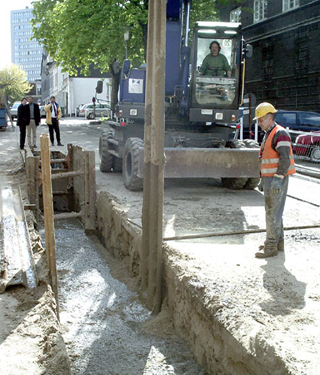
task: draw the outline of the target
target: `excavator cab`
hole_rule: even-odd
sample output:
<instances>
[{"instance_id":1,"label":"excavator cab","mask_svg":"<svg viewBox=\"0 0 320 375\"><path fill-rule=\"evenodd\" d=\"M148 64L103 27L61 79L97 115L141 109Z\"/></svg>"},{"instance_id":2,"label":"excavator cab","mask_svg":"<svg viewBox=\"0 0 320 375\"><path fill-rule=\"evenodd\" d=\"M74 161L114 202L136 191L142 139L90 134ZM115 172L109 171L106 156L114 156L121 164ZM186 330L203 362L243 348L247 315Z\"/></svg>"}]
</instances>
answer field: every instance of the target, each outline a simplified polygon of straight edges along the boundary
<instances>
[{"instance_id":1,"label":"excavator cab","mask_svg":"<svg viewBox=\"0 0 320 375\"><path fill-rule=\"evenodd\" d=\"M236 122L238 119L238 113L241 84L241 60L242 49L241 28L240 24L236 23L206 22L198 22L194 30L192 58L190 113L190 120L210 122L214 124L227 124ZM214 57L210 48L211 44L215 44L216 52Z\"/></svg>"}]
</instances>

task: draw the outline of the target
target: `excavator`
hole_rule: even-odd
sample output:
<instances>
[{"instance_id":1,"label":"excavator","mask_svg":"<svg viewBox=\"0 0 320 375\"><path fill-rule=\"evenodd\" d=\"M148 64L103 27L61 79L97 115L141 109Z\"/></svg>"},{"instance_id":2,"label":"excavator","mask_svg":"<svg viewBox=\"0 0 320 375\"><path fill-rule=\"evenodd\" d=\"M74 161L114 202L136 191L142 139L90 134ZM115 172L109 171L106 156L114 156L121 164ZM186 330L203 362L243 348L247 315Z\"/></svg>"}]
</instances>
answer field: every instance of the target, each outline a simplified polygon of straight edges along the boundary
<instances>
[{"instance_id":1,"label":"excavator","mask_svg":"<svg viewBox=\"0 0 320 375\"><path fill-rule=\"evenodd\" d=\"M252 54L252 48L244 40L241 31L241 24L237 23L198 21L194 27L191 39L189 33L189 25L191 4L191 0L167 0L166 42L165 99L165 151L166 160L164 172L164 178L220 178L224 187L235 189L253 189L259 184L258 145L252 140L240 141L233 136L239 127L239 108L243 103L245 74L245 62ZM131 68L130 60L125 60L122 67L118 102L113 119L106 122L110 126L101 133L99 142L100 170L104 172L122 172L125 187L130 190L141 190L143 186L143 152L146 78L146 64L136 68ZM202 66L204 58L210 53L210 46L213 41L219 48L219 55L223 55L229 64L230 71L221 72L221 69L212 69L205 73Z\"/></svg>"}]
</instances>

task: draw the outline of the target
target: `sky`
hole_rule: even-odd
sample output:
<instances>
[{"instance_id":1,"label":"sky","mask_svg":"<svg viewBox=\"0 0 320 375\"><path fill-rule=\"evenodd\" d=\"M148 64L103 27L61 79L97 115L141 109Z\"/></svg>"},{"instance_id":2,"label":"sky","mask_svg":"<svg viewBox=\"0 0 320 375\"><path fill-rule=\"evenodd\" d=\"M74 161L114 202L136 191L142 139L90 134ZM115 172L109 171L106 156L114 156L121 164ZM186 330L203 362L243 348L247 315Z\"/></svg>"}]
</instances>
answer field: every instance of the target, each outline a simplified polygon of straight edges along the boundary
<instances>
[{"instance_id":1,"label":"sky","mask_svg":"<svg viewBox=\"0 0 320 375\"><path fill-rule=\"evenodd\" d=\"M23 9L27 6L31 7L31 0L1 0L0 11L0 35L2 36L1 41L0 64L0 70L11 64L11 38L10 17L10 10L18 10Z\"/></svg>"}]
</instances>

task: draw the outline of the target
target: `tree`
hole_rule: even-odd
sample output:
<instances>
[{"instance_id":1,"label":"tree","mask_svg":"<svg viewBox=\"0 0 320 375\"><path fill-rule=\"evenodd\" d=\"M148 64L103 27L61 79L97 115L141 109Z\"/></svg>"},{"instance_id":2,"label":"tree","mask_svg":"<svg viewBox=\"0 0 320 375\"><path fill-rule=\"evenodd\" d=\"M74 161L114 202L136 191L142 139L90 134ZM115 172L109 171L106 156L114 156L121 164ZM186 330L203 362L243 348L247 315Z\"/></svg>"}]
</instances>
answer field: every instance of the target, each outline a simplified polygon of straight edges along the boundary
<instances>
[{"instance_id":1,"label":"tree","mask_svg":"<svg viewBox=\"0 0 320 375\"><path fill-rule=\"evenodd\" d=\"M145 61L145 53L147 37L148 0L50 0L40 0L33 3L34 8L32 21L34 38L46 48L52 58L71 74L76 74L76 67L82 69L82 73L88 73L90 65L94 64L102 71L109 71L109 65L116 59L121 62L125 57L124 33L129 30L130 36L128 53L133 66L138 66ZM191 19L213 20L215 16L214 2L207 3L202 0L194 0L192 4Z\"/></svg>"},{"instance_id":2,"label":"tree","mask_svg":"<svg viewBox=\"0 0 320 375\"><path fill-rule=\"evenodd\" d=\"M147 1L101 0L67 0L63 1L55 0L41 0L34 3L33 20L33 35L46 49L55 61L62 64L64 69L72 73L76 73L75 67L81 68L83 73L88 73L90 65L95 64L101 71L108 71L109 65L116 57L119 62L123 60L125 56L124 32L130 29L130 42L129 47L130 57L134 65L143 56L142 31L141 25L147 24Z\"/></svg>"},{"instance_id":3,"label":"tree","mask_svg":"<svg viewBox=\"0 0 320 375\"><path fill-rule=\"evenodd\" d=\"M32 89L32 85L29 84L25 71L21 67L14 64L11 64L10 66L0 70L0 86L2 90L0 104L2 107L10 101L11 102L21 100L22 97Z\"/></svg>"}]
</instances>

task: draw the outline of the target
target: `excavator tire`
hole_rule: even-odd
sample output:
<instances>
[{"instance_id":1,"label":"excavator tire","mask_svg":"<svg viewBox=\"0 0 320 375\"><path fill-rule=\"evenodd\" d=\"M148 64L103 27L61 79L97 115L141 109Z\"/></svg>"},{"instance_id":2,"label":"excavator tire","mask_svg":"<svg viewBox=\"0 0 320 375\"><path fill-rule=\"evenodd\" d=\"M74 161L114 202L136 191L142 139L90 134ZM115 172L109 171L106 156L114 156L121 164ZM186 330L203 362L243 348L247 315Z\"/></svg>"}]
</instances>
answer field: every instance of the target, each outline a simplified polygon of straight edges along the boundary
<instances>
[{"instance_id":1,"label":"excavator tire","mask_svg":"<svg viewBox=\"0 0 320 375\"><path fill-rule=\"evenodd\" d=\"M128 138L125 144L124 149L122 172L124 184L127 189L133 191L138 191L143 189L143 179L138 176L139 154L139 148L143 146L143 140L139 138L131 137L133 138Z\"/></svg>"},{"instance_id":2,"label":"excavator tire","mask_svg":"<svg viewBox=\"0 0 320 375\"><path fill-rule=\"evenodd\" d=\"M103 172L111 172L113 168L114 160L114 156L108 152L109 150L109 144L108 140L113 137L113 131L111 130L105 130L100 134L99 145L100 166L100 171Z\"/></svg>"},{"instance_id":3,"label":"excavator tire","mask_svg":"<svg viewBox=\"0 0 320 375\"><path fill-rule=\"evenodd\" d=\"M114 163L113 170L115 172L122 172L122 167L123 159L115 157L114 159Z\"/></svg>"},{"instance_id":4,"label":"excavator tire","mask_svg":"<svg viewBox=\"0 0 320 375\"><path fill-rule=\"evenodd\" d=\"M248 180L248 178L223 178L221 179L223 187L235 190L238 190L244 188ZM225 148L245 148L246 146L243 141L236 139L232 139L234 140L229 140L226 144Z\"/></svg>"},{"instance_id":5,"label":"excavator tire","mask_svg":"<svg viewBox=\"0 0 320 375\"><path fill-rule=\"evenodd\" d=\"M245 185L244 188L245 189L251 190L255 189L258 185L260 181L260 178L248 178L248 180ZM247 148L260 148L259 143L251 139L246 139L242 141L244 142L244 143Z\"/></svg>"}]
</instances>

